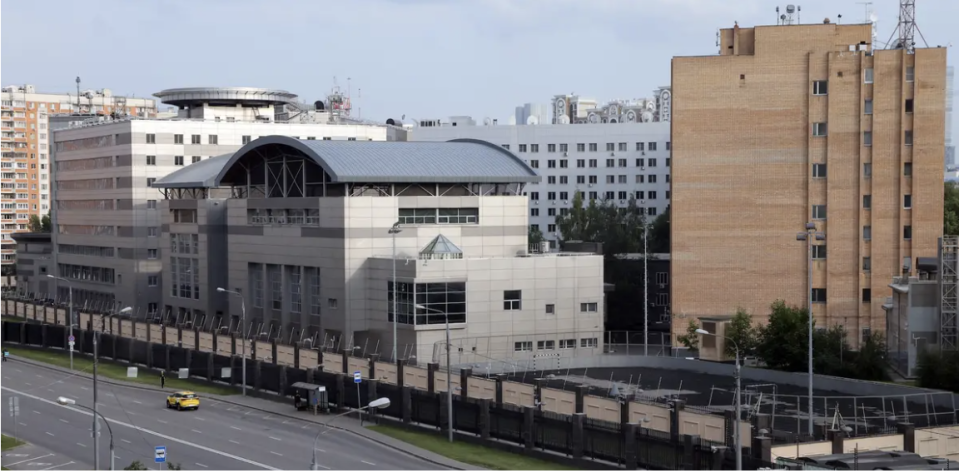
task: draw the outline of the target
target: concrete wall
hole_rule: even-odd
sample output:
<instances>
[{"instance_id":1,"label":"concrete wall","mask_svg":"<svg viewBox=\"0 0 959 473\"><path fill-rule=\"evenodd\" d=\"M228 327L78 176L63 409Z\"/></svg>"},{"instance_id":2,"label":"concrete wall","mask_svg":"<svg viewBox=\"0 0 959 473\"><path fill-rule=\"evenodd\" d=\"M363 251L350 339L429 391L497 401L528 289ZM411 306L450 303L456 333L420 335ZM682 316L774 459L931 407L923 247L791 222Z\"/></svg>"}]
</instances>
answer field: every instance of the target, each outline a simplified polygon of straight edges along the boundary
<instances>
[{"instance_id":1,"label":"concrete wall","mask_svg":"<svg viewBox=\"0 0 959 473\"><path fill-rule=\"evenodd\" d=\"M670 410L667 408L645 404L634 402L629 402L629 421L632 423L642 424L646 428L666 432L670 432ZM649 423L643 423L643 419L649 419Z\"/></svg>"},{"instance_id":2,"label":"concrete wall","mask_svg":"<svg viewBox=\"0 0 959 473\"><path fill-rule=\"evenodd\" d=\"M507 381L502 382L503 398L503 402L507 404L511 404L519 406L534 406L534 397L535 391L534 386Z\"/></svg>"},{"instance_id":3,"label":"concrete wall","mask_svg":"<svg viewBox=\"0 0 959 473\"><path fill-rule=\"evenodd\" d=\"M776 458L790 458L795 459L797 458L832 454L832 443L828 441L818 442L777 446L771 448L771 458L774 462Z\"/></svg>"},{"instance_id":4,"label":"concrete wall","mask_svg":"<svg viewBox=\"0 0 959 473\"><path fill-rule=\"evenodd\" d=\"M915 430L916 453L924 457L933 457L944 458L954 461L959 461L959 428L954 427L938 427L922 429Z\"/></svg>"},{"instance_id":5,"label":"concrete wall","mask_svg":"<svg viewBox=\"0 0 959 473\"><path fill-rule=\"evenodd\" d=\"M620 403L616 400L594 396L584 396L584 411L587 417L612 422L620 422L621 418L620 407Z\"/></svg>"},{"instance_id":6,"label":"concrete wall","mask_svg":"<svg viewBox=\"0 0 959 473\"><path fill-rule=\"evenodd\" d=\"M844 439L843 446L843 453L854 453L857 449L861 452L866 451L902 451L904 448L904 437L900 434L899 434L872 437L856 438Z\"/></svg>"},{"instance_id":7,"label":"concrete wall","mask_svg":"<svg viewBox=\"0 0 959 473\"><path fill-rule=\"evenodd\" d=\"M575 393L567 391L544 388L541 391L541 402L543 402L543 409L551 412L555 412L565 414L574 414L576 407L576 397Z\"/></svg>"}]
</instances>

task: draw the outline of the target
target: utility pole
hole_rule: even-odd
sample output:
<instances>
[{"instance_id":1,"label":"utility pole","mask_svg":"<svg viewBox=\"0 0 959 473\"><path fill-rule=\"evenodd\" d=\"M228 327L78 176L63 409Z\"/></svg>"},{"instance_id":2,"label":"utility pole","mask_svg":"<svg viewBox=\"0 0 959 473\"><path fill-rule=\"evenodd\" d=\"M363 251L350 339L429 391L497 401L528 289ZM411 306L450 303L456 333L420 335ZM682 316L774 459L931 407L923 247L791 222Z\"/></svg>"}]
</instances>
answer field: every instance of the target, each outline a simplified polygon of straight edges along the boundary
<instances>
[{"instance_id":1,"label":"utility pole","mask_svg":"<svg viewBox=\"0 0 959 473\"><path fill-rule=\"evenodd\" d=\"M644 251L644 299L644 356L648 356L648 310L649 306L648 295L648 226L644 216L644 233L643 237ZM628 333L627 335L627 344L628 342Z\"/></svg>"},{"instance_id":2,"label":"utility pole","mask_svg":"<svg viewBox=\"0 0 959 473\"><path fill-rule=\"evenodd\" d=\"M92 429L93 435L94 461L94 470L99 470L99 441L98 418L97 410L98 394L97 386L98 366L98 342L100 332L94 330L93 339L93 404L92 409L94 414L92 418L93 425Z\"/></svg>"}]
</instances>

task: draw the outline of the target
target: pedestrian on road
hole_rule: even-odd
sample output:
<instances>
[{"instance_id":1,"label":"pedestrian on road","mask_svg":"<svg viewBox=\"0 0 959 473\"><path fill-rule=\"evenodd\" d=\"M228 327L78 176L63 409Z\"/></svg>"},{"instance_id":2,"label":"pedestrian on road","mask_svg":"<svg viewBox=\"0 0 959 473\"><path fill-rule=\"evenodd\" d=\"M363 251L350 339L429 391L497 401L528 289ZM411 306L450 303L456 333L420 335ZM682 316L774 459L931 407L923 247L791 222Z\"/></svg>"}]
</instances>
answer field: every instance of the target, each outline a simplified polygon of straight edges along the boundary
<instances>
[{"instance_id":1,"label":"pedestrian on road","mask_svg":"<svg viewBox=\"0 0 959 473\"><path fill-rule=\"evenodd\" d=\"M3 350L2 355L2 361L5 362L7 361L8 353L6 350Z\"/></svg>"},{"instance_id":2,"label":"pedestrian on road","mask_svg":"<svg viewBox=\"0 0 959 473\"><path fill-rule=\"evenodd\" d=\"M165 376L164 372L161 371L160 375L160 379L161 389L165 388Z\"/></svg>"}]
</instances>

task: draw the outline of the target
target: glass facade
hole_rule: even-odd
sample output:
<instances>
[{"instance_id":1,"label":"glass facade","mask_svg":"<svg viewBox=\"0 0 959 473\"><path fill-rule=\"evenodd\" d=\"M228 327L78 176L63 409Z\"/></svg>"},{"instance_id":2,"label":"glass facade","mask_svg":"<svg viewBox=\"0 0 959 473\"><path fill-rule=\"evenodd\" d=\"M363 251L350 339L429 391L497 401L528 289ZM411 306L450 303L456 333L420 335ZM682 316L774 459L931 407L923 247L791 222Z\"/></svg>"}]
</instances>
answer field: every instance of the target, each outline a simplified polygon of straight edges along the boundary
<instances>
[{"instance_id":1,"label":"glass facade","mask_svg":"<svg viewBox=\"0 0 959 473\"><path fill-rule=\"evenodd\" d=\"M397 282L395 292L392 281L387 281L388 295L388 320L392 322L394 318L393 307L395 298L397 305L397 322L402 324L419 325L430 325L445 324L448 315L450 323L466 323L466 282L419 283Z\"/></svg>"}]
</instances>

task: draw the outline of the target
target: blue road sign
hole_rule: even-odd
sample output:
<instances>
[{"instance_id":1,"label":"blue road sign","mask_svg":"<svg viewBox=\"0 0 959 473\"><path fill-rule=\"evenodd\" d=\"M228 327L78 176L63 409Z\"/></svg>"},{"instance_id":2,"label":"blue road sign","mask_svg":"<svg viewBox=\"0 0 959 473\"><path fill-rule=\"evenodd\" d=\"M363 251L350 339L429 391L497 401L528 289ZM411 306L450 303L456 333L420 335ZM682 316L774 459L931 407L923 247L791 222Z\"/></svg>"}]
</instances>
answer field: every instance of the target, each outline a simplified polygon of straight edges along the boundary
<instances>
[{"instance_id":1,"label":"blue road sign","mask_svg":"<svg viewBox=\"0 0 959 473\"><path fill-rule=\"evenodd\" d=\"M358 384L361 383L362 379L362 373L359 371L355 371L353 374L354 383Z\"/></svg>"},{"instance_id":2,"label":"blue road sign","mask_svg":"<svg viewBox=\"0 0 959 473\"><path fill-rule=\"evenodd\" d=\"M156 446L155 449L155 463L166 463L166 455L167 451L165 446Z\"/></svg>"},{"instance_id":3,"label":"blue road sign","mask_svg":"<svg viewBox=\"0 0 959 473\"><path fill-rule=\"evenodd\" d=\"M69 343L70 342L74 342L75 341L75 337L72 335L71 334L68 338Z\"/></svg>"}]
</instances>

